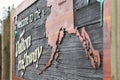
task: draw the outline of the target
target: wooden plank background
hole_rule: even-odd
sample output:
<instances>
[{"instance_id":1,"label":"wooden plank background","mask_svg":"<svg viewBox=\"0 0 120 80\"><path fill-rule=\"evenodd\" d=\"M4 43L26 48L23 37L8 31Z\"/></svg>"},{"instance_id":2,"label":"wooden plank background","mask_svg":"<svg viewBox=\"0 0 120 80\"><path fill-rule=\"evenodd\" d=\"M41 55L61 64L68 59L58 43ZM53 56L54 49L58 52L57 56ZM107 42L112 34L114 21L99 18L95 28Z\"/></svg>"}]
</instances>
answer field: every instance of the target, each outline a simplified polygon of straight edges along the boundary
<instances>
[{"instance_id":1,"label":"wooden plank background","mask_svg":"<svg viewBox=\"0 0 120 80\"><path fill-rule=\"evenodd\" d=\"M74 6L75 26L80 28L79 29L80 31L81 27L85 26L88 33L91 39L93 46L95 49L100 51L101 61L101 67L97 70L93 69L91 65L90 60L87 59L81 42L79 41L78 37L73 34L72 35L65 32L65 36L61 44L62 45L59 45L60 54L58 60L59 58L60 63L59 65L54 61L53 60L52 66L45 71L40 75L38 75L38 73L43 67L47 62L50 56L51 51L51 47L46 44L48 44L47 41L48 41L44 34L45 30L45 24L47 17L50 13L50 9L47 8L47 0L39 0L32 5L19 14L18 15L18 20L20 20L27 16L33 12L38 8L44 9L46 13L45 16L22 28L17 30L17 35L15 39L15 44L17 40L18 41L19 36L23 29L27 30L26 31L24 37L25 38L29 36L30 34L32 37L32 45L28 50L28 52L30 52L34 51L34 49L40 46L43 46L43 52L39 62L39 68L37 69L35 69L35 64L31 65L26 68L24 78L27 80L102 80L103 76L103 60L102 62L103 54L103 27L100 26L99 18L100 13L99 11L100 7L99 3L93 0L90 4L89 4L83 0L74 0ZM19 70L18 72L16 67L15 69L16 75L16 76L21 78ZM94 24L89 24L92 22ZM17 67L17 64L14 65ZM17 59L16 57L16 61L17 63ZM58 66L56 69L56 65ZM21 53L24 54L25 52ZM98 20L98 22L95 21Z\"/></svg>"}]
</instances>

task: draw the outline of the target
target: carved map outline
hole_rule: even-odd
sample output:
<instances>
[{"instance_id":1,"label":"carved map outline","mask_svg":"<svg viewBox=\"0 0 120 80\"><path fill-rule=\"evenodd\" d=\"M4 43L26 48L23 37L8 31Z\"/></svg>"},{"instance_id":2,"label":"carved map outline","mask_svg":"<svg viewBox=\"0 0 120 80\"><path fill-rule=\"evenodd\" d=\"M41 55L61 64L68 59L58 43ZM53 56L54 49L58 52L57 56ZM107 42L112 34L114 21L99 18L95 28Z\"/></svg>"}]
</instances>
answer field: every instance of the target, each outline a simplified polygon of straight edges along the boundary
<instances>
[{"instance_id":1,"label":"carved map outline","mask_svg":"<svg viewBox=\"0 0 120 80\"><path fill-rule=\"evenodd\" d=\"M64 37L64 34L66 30L69 34L74 34L79 37L79 40L83 43L83 47L85 50L86 55L89 60L90 58L91 63L93 67L94 68L96 69L100 67L100 56L99 51L94 49L91 42L90 38L84 27L81 28L81 32L79 32L77 28L74 27L73 9L73 0L68 0L70 1L66 0L65 1L63 0L55 0L57 1L51 0L46 0L48 1L47 5L49 6L47 7L51 9L51 12L47 19L46 24L46 36L48 39L48 46L49 44L52 48L52 50L49 61L48 62L42 69L39 73L39 75L43 73L43 71L50 67L52 63L52 62L55 58L56 62L59 55L58 46L58 44L59 46L61 42Z\"/></svg>"}]
</instances>

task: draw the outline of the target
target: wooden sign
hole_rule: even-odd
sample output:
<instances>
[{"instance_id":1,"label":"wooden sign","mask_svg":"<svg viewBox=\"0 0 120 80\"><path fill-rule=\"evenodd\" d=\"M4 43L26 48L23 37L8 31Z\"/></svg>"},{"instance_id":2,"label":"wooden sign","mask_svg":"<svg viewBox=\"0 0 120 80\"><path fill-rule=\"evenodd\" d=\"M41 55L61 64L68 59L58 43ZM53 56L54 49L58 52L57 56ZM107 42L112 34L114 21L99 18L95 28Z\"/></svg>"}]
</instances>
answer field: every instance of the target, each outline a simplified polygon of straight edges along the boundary
<instances>
[{"instance_id":1,"label":"wooden sign","mask_svg":"<svg viewBox=\"0 0 120 80\"><path fill-rule=\"evenodd\" d=\"M104 57L103 47L104 43L103 38L103 33L104 27L105 26L101 25L102 21L101 14L101 5L100 1L96 0L42 0L25 0L22 4L13 11L12 16L13 21L12 23L14 31L14 37L13 42L14 40L13 61L12 59L13 63L14 80L83 80L81 79L88 80L100 80L104 79L104 75L103 71L106 59L104 60L103 61Z\"/></svg>"}]
</instances>

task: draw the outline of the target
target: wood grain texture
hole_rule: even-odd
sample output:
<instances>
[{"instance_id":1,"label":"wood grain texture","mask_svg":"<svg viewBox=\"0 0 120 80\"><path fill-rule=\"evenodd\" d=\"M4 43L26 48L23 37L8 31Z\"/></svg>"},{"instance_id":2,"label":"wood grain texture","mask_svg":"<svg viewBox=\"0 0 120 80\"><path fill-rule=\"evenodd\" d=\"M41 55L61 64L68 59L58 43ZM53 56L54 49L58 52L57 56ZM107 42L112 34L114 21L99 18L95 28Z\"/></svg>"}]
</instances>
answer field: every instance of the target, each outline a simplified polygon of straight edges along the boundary
<instances>
[{"instance_id":1,"label":"wood grain texture","mask_svg":"<svg viewBox=\"0 0 120 80\"><path fill-rule=\"evenodd\" d=\"M120 16L120 11L118 9L120 5L119 1L120 2L119 0L115 0L117 1L111 1L111 9L112 7L111 12L111 23L112 21L111 26L111 37L112 35L111 40L111 72L112 80L120 80L120 63L119 65L120 61L119 60L120 56L119 52L120 50L120 46L119 41L120 43L120 36L119 38L120 34L119 36L120 32L119 24L120 26L119 20L120 22L120 18L119 14Z\"/></svg>"},{"instance_id":2,"label":"wood grain texture","mask_svg":"<svg viewBox=\"0 0 120 80\"><path fill-rule=\"evenodd\" d=\"M80 8L75 11L75 26L80 27L86 26L88 24L93 23L91 25L97 22L99 22L100 16L100 4L97 2L93 3L92 3L87 6Z\"/></svg>"},{"instance_id":3,"label":"wood grain texture","mask_svg":"<svg viewBox=\"0 0 120 80\"><path fill-rule=\"evenodd\" d=\"M2 75L1 78L2 76L1 80L9 80L10 78L10 17L6 18L3 22L3 27L2 40Z\"/></svg>"},{"instance_id":4,"label":"wood grain texture","mask_svg":"<svg viewBox=\"0 0 120 80\"><path fill-rule=\"evenodd\" d=\"M120 53L120 43L119 45L120 39L120 34L119 36L120 32L120 29L119 24L120 26L119 20L120 22L120 15L119 17L120 13L120 10L119 12L118 7L120 7L120 1L118 0L117 1L117 12L118 10L117 14L118 18L117 16L117 72L118 70L117 74L118 80L120 80L120 61L119 60L120 56L119 51Z\"/></svg>"},{"instance_id":5,"label":"wood grain texture","mask_svg":"<svg viewBox=\"0 0 120 80\"><path fill-rule=\"evenodd\" d=\"M27 80L102 80L103 76L103 71L102 73L103 67L103 46L103 27L101 27L99 22L89 25L85 26L88 33L90 37L94 48L100 52L101 60L101 67L97 70L93 69L91 65L90 60L87 59L86 55L81 43L76 35L65 32L65 36L62 41L62 43L58 46L59 52L59 58L58 56L59 63L58 63L55 61L53 61L53 62L50 68L49 68L40 75L38 75L38 73L43 67L47 62L49 59L51 51L51 47L49 46L48 45L48 40L44 34L45 30L46 30L45 27L46 20L51 11L47 7L47 0L38 0L38 1L26 9L18 15L18 20L20 20L22 19L36 10L36 8L44 9L46 13L45 16L22 28L17 30L17 35L15 41L15 42L18 41L20 33L21 33L24 28L26 32L24 36L22 37L27 38L30 34L32 37L32 43L31 47L27 50L29 53L33 51L38 47L41 46L43 46L43 50L42 55L39 61L39 67L36 69L34 64L31 65L26 68L24 77L23 78ZM95 20L99 20L99 4L96 2L94 2L90 4L82 7L77 7L80 9L74 10L74 18L75 22L74 24L79 27L78 30L81 31L81 27L82 27L90 22L94 21ZM17 71L17 59L16 57L16 62L15 66L16 66L15 70L16 74L17 77L21 77L19 71ZM73 0L76 1L73 8L76 8L77 5L75 5L78 2L82 0ZM26 52L24 51L22 54L23 54Z\"/></svg>"}]
</instances>

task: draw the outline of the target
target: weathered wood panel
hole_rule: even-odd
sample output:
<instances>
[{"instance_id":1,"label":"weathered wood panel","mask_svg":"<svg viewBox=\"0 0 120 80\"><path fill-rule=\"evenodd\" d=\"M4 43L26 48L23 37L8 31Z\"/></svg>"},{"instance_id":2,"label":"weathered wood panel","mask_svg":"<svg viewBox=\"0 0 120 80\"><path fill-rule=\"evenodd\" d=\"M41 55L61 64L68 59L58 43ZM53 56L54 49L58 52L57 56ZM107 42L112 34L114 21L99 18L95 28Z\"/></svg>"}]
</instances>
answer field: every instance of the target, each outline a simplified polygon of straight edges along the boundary
<instances>
[{"instance_id":1,"label":"weathered wood panel","mask_svg":"<svg viewBox=\"0 0 120 80\"><path fill-rule=\"evenodd\" d=\"M91 0L93 2L89 2L91 3L84 5L83 3L81 7L79 4L77 5L78 2L80 2L80 0L76 0L74 3L74 10L75 16L74 14L75 18L75 27L78 27L80 29L82 27L86 27L86 31L87 31L90 37L94 48L100 52L101 60L101 67L98 72L96 70L95 72L97 73L96 75L92 71L90 68L91 72L89 75L92 76L87 80L92 79L96 78L96 80L102 80L103 78L103 55L104 57L103 52L103 27L100 26L100 3L99 3L94 0L95 1ZM88 66L83 66L85 69L86 70L90 67ZM84 75L88 74L86 72L82 71L84 74ZM85 63L84 60L85 59L80 60L84 62L82 63ZM80 79L85 78L85 76L84 76ZM99 74L99 76L98 78L98 74L97 76L98 73ZM88 64L87 62L86 64ZM88 79L84 79L86 80Z\"/></svg>"},{"instance_id":2,"label":"weathered wood panel","mask_svg":"<svg viewBox=\"0 0 120 80\"><path fill-rule=\"evenodd\" d=\"M75 6L74 7L75 10L77 10L81 8L85 7L92 3L96 2L96 0L75 0L74 3Z\"/></svg>"},{"instance_id":3,"label":"weathered wood panel","mask_svg":"<svg viewBox=\"0 0 120 80\"><path fill-rule=\"evenodd\" d=\"M15 45L17 41L18 41L23 30L25 30L25 35L24 33L23 38L26 38L31 35L32 36L31 47L21 53L22 57L24 55L27 50L28 54L29 54L33 51L38 47L41 46L43 46L43 51L41 56L39 60L39 66L36 70L35 65L35 63L31 64L27 67L26 67L24 75L22 77L20 71L18 71L18 57L15 57L14 55L15 61L15 73L17 77L21 77L27 80L102 80L103 74L102 70L103 66L102 60L103 54L103 48L102 50L103 42L103 30L101 26L100 28L100 24L99 22L89 25L88 24L95 20L99 20L99 5L100 7L99 3L95 2L96 1L90 2L89 6L86 2L84 2L85 0L74 0L74 6L75 26L79 27L79 32L81 29L81 27L85 26L88 33L90 37L94 48L100 52L101 60L101 67L97 70L93 69L91 65L90 60L86 58L85 52L82 46L84 46L82 44L76 35L72 34L67 34L69 33L65 32L65 36L62 41L61 45L59 45L59 55L58 59L59 63L58 63L55 61L53 61L52 66L43 72L43 74L39 75L38 74L39 72L47 62L49 59L51 52L51 48L52 47L48 46L48 40L45 35L45 26L46 20L49 15L51 11L50 8L47 7L47 0L39 0L37 1L22 12L21 13L17 15L17 20L19 21L23 19L27 16L34 12L38 9L40 8L40 9L45 11L45 15L39 19L32 22L27 25L22 27L23 28L16 28L16 32L17 32L15 39ZM83 2L85 3L85 6L82 5L81 1ZM79 5L80 3L80 7Z\"/></svg>"},{"instance_id":4,"label":"weathered wood panel","mask_svg":"<svg viewBox=\"0 0 120 80\"><path fill-rule=\"evenodd\" d=\"M84 7L76 9L75 14L75 26L80 27L81 27L92 24L97 23L101 22L100 21L100 3L96 2L92 3Z\"/></svg>"},{"instance_id":5,"label":"weathered wood panel","mask_svg":"<svg viewBox=\"0 0 120 80\"><path fill-rule=\"evenodd\" d=\"M60 52L59 58L58 59L60 60L60 64L58 65L57 65L58 67L56 68L56 62L54 61L51 67L46 70L43 74L39 76L40 75L37 75L38 70L41 70L42 68L48 60L50 55L50 48L46 54L46 52L42 54L39 64L40 64L38 69L36 70L34 70L35 65L33 65L29 67L26 69L25 78L32 80L34 79L37 80L42 79L40 80L45 80L47 79L52 80L56 79L61 80L69 80L67 79L74 80L102 80L102 68L101 68L97 70L93 69L90 62L86 57L84 50L82 47L82 43L79 41L78 37L74 36L76 35L71 35L67 33L66 34L61 45L59 46ZM102 55L102 49L101 51L102 44L101 46L102 42L100 43L95 43L93 40L94 45L98 44L97 50L99 50ZM28 74L32 76L30 76L26 75ZM100 34L95 34L98 35Z\"/></svg>"}]
</instances>

